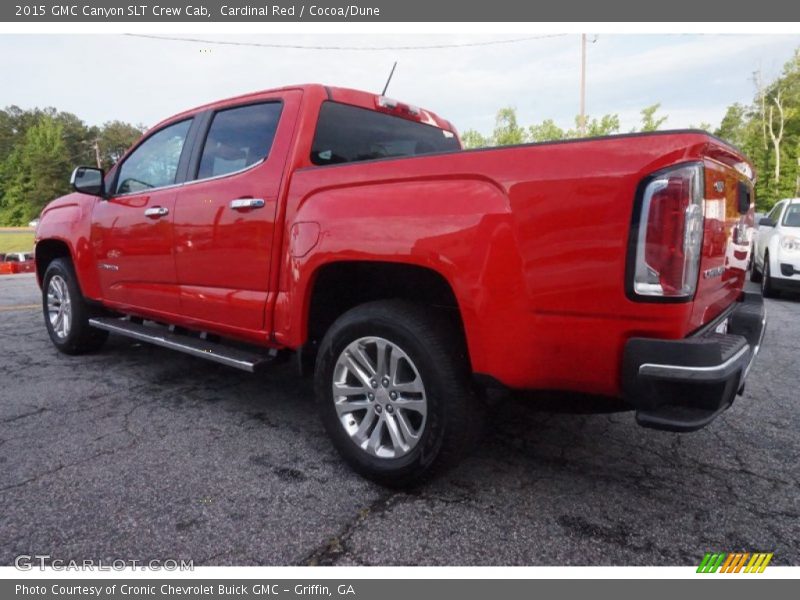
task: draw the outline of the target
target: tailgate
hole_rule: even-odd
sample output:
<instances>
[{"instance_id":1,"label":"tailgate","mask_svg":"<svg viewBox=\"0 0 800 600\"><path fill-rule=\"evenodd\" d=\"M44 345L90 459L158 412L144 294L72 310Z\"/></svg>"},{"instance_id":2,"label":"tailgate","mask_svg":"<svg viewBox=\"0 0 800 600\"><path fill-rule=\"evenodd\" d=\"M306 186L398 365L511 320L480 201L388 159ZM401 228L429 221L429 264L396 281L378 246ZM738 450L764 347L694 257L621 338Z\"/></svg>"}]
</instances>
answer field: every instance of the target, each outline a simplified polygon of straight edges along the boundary
<instances>
[{"instance_id":1,"label":"tailgate","mask_svg":"<svg viewBox=\"0 0 800 600\"><path fill-rule=\"evenodd\" d=\"M711 321L738 299L743 289L751 252L751 245L754 223L754 198L752 180L747 174L752 172L744 158L735 154L728 148L720 146L712 143L704 160L705 176L704 209L704 233L697 288L690 318L690 329L694 330Z\"/></svg>"}]
</instances>

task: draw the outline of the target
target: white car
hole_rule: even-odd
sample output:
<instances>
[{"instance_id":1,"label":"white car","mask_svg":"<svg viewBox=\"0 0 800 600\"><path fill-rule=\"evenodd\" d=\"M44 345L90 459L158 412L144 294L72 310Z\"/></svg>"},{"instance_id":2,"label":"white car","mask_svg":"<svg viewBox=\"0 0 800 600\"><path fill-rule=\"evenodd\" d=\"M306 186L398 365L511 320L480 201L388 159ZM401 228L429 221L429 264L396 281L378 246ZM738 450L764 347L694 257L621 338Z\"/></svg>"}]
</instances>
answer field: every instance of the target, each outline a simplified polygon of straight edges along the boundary
<instances>
[{"instance_id":1,"label":"white car","mask_svg":"<svg viewBox=\"0 0 800 600\"><path fill-rule=\"evenodd\" d=\"M800 292L800 198L780 200L769 213L758 221L758 232L755 244L755 252L751 275L751 281L760 282L764 297L773 297L783 290Z\"/></svg>"}]
</instances>

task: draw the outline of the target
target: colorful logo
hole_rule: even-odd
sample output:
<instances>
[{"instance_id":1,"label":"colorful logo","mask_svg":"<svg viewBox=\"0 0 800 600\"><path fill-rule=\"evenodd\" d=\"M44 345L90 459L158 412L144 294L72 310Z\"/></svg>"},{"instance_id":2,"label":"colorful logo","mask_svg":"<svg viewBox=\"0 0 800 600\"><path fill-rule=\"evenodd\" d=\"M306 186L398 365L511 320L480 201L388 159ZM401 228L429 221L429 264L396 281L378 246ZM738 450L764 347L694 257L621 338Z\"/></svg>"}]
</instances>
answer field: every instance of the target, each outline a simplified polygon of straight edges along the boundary
<instances>
[{"instance_id":1,"label":"colorful logo","mask_svg":"<svg viewBox=\"0 0 800 600\"><path fill-rule=\"evenodd\" d=\"M737 573L741 572L746 573L763 573L773 556L773 553L714 553L708 552L704 556L697 570L698 573Z\"/></svg>"}]
</instances>

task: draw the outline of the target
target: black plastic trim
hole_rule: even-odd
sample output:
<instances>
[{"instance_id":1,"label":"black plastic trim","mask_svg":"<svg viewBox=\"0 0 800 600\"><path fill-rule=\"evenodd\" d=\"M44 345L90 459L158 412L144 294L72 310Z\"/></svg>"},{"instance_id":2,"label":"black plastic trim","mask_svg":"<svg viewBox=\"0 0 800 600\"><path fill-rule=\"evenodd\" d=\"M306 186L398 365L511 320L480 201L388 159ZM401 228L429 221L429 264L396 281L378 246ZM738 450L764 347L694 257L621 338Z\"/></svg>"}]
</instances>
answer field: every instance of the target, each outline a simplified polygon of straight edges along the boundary
<instances>
[{"instance_id":1,"label":"black plastic trim","mask_svg":"<svg viewBox=\"0 0 800 600\"><path fill-rule=\"evenodd\" d=\"M800 292L800 280L790 279L786 279L779 277L771 276L770 281L773 288L778 291L796 292Z\"/></svg>"},{"instance_id":2,"label":"black plastic trim","mask_svg":"<svg viewBox=\"0 0 800 600\"><path fill-rule=\"evenodd\" d=\"M636 412L637 422L643 426L658 429L683 432L696 430L708 424L722 412L732 405L737 395L742 393L745 379L762 344L766 323L766 315L763 299L759 293L745 292L732 310L722 313L729 317L728 334L720 334L704 328L702 332L684 339L668 340L645 338L631 338L625 344L622 367L622 386L624 399Z\"/></svg>"},{"instance_id":3,"label":"black plastic trim","mask_svg":"<svg viewBox=\"0 0 800 600\"><path fill-rule=\"evenodd\" d=\"M196 117L197 126L193 140L190 156L187 162L187 168L184 182L193 181L196 177L201 155L212 119L213 110L205 110Z\"/></svg>"},{"instance_id":4,"label":"black plastic trim","mask_svg":"<svg viewBox=\"0 0 800 600\"><path fill-rule=\"evenodd\" d=\"M682 135L691 134L702 135L715 141L727 147L738 154L745 160L745 156L742 151L728 142L706 131L697 129L675 129L649 132L639 132L547 141L508 145L444 151L411 156L377 158L355 162L330 164L326 165L312 165L300 168L295 171L318 169L342 168L358 164L404 160L414 160L438 156L467 153L477 153L520 148L587 143L598 141L670 135Z\"/></svg>"}]
</instances>

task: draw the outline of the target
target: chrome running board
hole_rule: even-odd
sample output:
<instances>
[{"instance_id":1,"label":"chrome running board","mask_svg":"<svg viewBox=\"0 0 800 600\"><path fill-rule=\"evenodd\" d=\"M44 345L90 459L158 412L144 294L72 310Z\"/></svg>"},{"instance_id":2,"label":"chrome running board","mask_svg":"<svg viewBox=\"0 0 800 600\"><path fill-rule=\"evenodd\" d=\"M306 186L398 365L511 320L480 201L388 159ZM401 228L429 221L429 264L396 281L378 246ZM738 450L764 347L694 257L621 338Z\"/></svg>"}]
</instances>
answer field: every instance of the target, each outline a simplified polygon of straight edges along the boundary
<instances>
[{"instance_id":1,"label":"chrome running board","mask_svg":"<svg viewBox=\"0 0 800 600\"><path fill-rule=\"evenodd\" d=\"M93 327L141 341L181 352L249 372L254 372L274 360L277 351L273 349L266 349L262 352L229 346L188 334L176 333L161 325L147 325L122 318L91 318L88 323Z\"/></svg>"}]
</instances>

